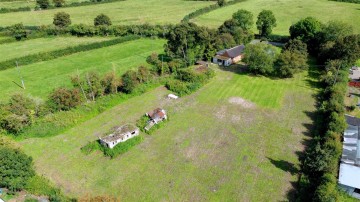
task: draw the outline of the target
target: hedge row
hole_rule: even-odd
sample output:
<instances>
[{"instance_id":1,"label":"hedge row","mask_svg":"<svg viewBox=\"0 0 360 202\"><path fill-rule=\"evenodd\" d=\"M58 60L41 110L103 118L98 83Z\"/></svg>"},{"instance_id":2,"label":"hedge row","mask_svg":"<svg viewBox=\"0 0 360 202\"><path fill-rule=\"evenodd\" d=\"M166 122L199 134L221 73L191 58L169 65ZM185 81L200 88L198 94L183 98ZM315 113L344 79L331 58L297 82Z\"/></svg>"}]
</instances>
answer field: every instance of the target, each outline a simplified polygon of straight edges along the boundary
<instances>
[{"instance_id":1,"label":"hedge row","mask_svg":"<svg viewBox=\"0 0 360 202\"><path fill-rule=\"evenodd\" d=\"M59 50L48 52L39 53L25 56L1 62L0 63L0 70L3 70L16 67L15 66L15 65L17 61L19 65L26 65L38 62L51 60L57 58L69 55L80 52L92 50L106 47L122 43L133 40L139 39L141 37L133 35L129 35L129 36L122 37L107 41L99 42L88 44L80 45Z\"/></svg>"},{"instance_id":2,"label":"hedge row","mask_svg":"<svg viewBox=\"0 0 360 202\"><path fill-rule=\"evenodd\" d=\"M221 7L217 4L213 4L213 5L199 9L185 16L182 20L182 22L187 22L199 16L212 11L217 9ZM233 5L238 3L241 2L246 1L244 0L232 0L234 1L225 2L225 3L222 7Z\"/></svg>"},{"instance_id":3,"label":"hedge row","mask_svg":"<svg viewBox=\"0 0 360 202\"><path fill-rule=\"evenodd\" d=\"M360 4L360 0L329 0L331 1L344 2L353 3Z\"/></svg>"},{"instance_id":4,"label":"hedge row","mask_svg":"<svg viewBox=\"0 0 360 202\"><path fill-rule=\"evenodd\" d=\"M31 8L29 7L21 7L17 8L0 8L0 13L4 13L17 12L31 11Z\"/></svg>"}]
</instances>

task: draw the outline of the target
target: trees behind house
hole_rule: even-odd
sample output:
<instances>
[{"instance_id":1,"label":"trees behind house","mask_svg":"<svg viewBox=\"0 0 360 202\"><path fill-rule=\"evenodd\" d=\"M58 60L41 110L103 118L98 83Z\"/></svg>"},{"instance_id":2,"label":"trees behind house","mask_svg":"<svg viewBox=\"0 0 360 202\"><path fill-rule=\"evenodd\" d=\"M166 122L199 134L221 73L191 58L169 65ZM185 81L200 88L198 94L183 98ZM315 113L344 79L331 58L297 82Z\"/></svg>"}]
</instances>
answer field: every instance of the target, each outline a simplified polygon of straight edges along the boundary
<instances>
[{"instance_id":1,"label":"trees behind house","mask_svg":"<svg viewBox=\"0 0 360 202\"><path fill-rule=\"evenodd\" d=\"M71 23L70 15L67 13L63 12L59 12L57 13L56 13L53 20L53 24L58 27L63 28L68 27Z\"/></svg>"},{"instance_id":2,"label":"trees behind house","mask_svg":"<svg viewBox=\"0 0 360 202\"><path fill-rule=\"evenodd\" d=\"M277 26L276 21L276 19L272 11L268 10L262 10L259 14L256 22L257 28L259 31L259 35L263 37L267 37L272 33L272 29Z\"/></svg>"},{"instance_id":3,"label":"trees behind house","mask_svg":"<svg viewBox=\"0 0 360 202\"><path fill-rule=\"evenodd\" d=\"M253 18L253 14L247 10L241 9L239 10L233 14L232 18L236 21L237 26L247 31L251 30L252 27L254 23Z\"/></svg>"},{"instance_id":4,"label":"trees behind house","mask_svg":"<svg viewBox=\"0 0 360 202\"><path fill-rule=\"evenodd\" d=\"M276 50L272 45L265 44L261 43L256 43L258 44L250 44L246 47L244 55L245 55L244 60L244 62L248 65L249 71L257 75L257 74L264 75L268 75L272 73L273 71L274 63L277 57Z\"/></svg>"},{"instance_id":5,"label":"trees behind house","mask_svg":"<svg viewBox=\"0 0 360 202\"><path fill-rule=\"evenodd\" d=\"M107 15L103 14L101 14L97 16L94 20L94 25L97 26L110 26L112 23L110 19Z\"/></svg>"},{"instance_id":6,"label":"trees behind house","mask_svg":"<svg viewBox=\"0 0 360 202\"><path fill-rule=\"evenodd\" d=\"M308 17L303 19L302 19L290 27L290 35L292 39L297 38L306 43L309 45L310 42L312 42L316 35L321 31L322 27L322 23L320 22L316 19L312 17Z\"/></svg>"}]
</instances>

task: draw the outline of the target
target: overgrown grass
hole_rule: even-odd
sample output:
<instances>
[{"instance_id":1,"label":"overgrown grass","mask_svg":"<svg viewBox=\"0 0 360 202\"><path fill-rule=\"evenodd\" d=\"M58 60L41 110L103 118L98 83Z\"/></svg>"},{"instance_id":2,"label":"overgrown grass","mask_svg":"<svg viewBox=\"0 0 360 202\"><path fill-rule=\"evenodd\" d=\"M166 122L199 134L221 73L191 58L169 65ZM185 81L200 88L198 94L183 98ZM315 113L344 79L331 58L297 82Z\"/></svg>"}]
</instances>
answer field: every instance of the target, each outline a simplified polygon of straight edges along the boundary
<instances>
[{"instance_id":1,"label":"overgrown grass","mask_svg":"<svg viewBox=\"0 0 360 202\"><path fill-rule=\"evenodd\" d=\"M173 101L165 98L169 91L163 88L159 88L128 100L113 108L56 136L42 139L28 139L21 142L25 151L34 158L38 172L48 177L63 187L68 187L70 196L80 196L92 193L121 196L124 201L142 200L147 201L175 200L186 201L222 201L230 198L237 201L265 201L270 198L277 201L291 200L292 183L296 182L299 162L296 154L303 150L308 126L312 123L310 116L315 109L314 90L312 83L313 78L304 73L296 75L294 79L274 80L262 77L253 77L238 73L235 69L217 70L216 77L198 91ZM86 143L95 141L98 135L110 130L114 126L136 121L146 112L158 107L163 108L171 115L171 121L144 139L143 143L134 147L116 160L108 160L100 152L85 156L80 150ZM229 102L235 97L253 103L253 107L249 108L241 102Z\"/></svg>"},{"instance_id":2,"label":"overgrown grass","mask_svg":"<svg viewBox=\"0 0 360 202\"><path fill-rule=\"evenodd\" d=\"M18 70L16 68L0 71L0 90L2 94L0 101L5 101L9 99L12 94L19 92L42 98L46 98L51 91L56 88L62 86L71 87L70 76L93 70L101 74L114 71L120 76L128 70L143 65L147 66L146 57L153 52L162 52L165 41L163 40L140 39L140 40L131 41L109 47L94 50L90 51L77 53L72 55L55 59L50 61L42 62L24 66L20 66L21 70L21 74L25 82L26 90L18 87L14 82L21 83Z\"/></svg>"},{"instance_id":3,"label":"overgrown grass","mask_svg":"<svg viewBox=\"0 0 360 202\"><path fill-rule=\"evenodd\" d=\"M325 0L308 0L304 1L300 0L280 0L276 1L260 0L248 0L237 4L218 9L194 19L193 21L200 25L203 25L215 28L221 25L225 20L230 19L233 13L240 9L245 9L251 11L254 15L256 21L256 17L261 10L265 9L273 11L277 20L277 26L273 31L274 34L281 35L289 35L289 27L300 19L309 16L317 17L320 21L325 22L332 20L338 20L353 25L355 32L360 33L360 27L358 23L360 20L359 9L360 11L360 4L354 4L342 2L337 2ZM254 24L253 30L257 33L256 28Z\"/></svg>"},{"instance_id":4,"label":"overgrown grass","mask_svg":"<svg viewBox=\"0 0 360 202\"><path fill-rule=\"evenodd\" d=\"M30 178L26 186L25 190L31 194L39 196L48 196L51 201L70 201L61 191L60 189L55 187L50 181L41 176L37 175L33 176L35 177Z\"/></svg>"},{"instance_id":5,"label":"overgrown grass","mask_svg":"<svg viewBox=\"0 0 360 202\"><path fill-rule=\"evenodd\" d=\"M2 27L11 25L22 22L23 24L28 26L52 24L54 14L60 10L70 14L71 18L73 24L85 23L86 24L92 24L95 17L100 14L104 13L109 16L114 24L142 24L146 23L157 24L167 24L180 22L185 15L200 8L201 8L214 3L212 2L203 2L199 1L195 2L190 1L176 0L130 0L128 1L118 2L95 5L48 10L32 12L24 12L0 14L0 26Z\"/></svg>"}]
</instances>

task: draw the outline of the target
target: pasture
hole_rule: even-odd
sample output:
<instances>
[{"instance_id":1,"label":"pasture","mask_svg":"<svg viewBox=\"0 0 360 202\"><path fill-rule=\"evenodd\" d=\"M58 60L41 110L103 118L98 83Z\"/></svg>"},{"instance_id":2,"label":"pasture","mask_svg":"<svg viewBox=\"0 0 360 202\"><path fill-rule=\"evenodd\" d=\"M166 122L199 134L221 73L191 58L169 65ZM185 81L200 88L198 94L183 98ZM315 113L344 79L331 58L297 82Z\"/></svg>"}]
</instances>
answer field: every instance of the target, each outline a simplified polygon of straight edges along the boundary
<instances>
[{"instance_id":1,"label":"pasture","mask_svg":"<svg viewBox=\"0 0 360 202\"><path fill-rule=\"evenodd\" d=\"M0 1L0 9L3 8L9 8L13 9L21 7L31 7L29 8L34 9L36 5L36 1L34 0L16 0L14 1L10 0L6 0L4 1ZM76 2L82 2L87 0L66 0L65 3L66 4L70 4ZM52 1L49 2L52 3Z\"/></svg>"},{"instance_id":2,"label":"pasture","mask_svg":"<svg viewBox=\"0 0 360 202\"><path fill-rule=\"evenodd\" d=\"M315 91L309 83L312 79L305 73L297 75L295 79L273 80L262 77L251 77L229 69L223 70L216 68L217 76L209 83L197 92L174 101L164 98L168 91L162 87L131 99L57 136L41 139L28 139L21 142L25 151L34 158L37 172L44 175L63 189L69 196L82 196L88 194L101 194L116 195L123 201L221 201L231 199L235 201L266 201L270 198L275 201L283 201L292 197L292 186L297 180L298 163L297 153L303 150L308 130L307 126L312 122L309 116L315 109L313 95ZM150 136L142 134L145 138L143 142L117 158L112 160L106 158L99 152L86 156L79 149L114 126L129 123L133 123L146 112L156 107L163 107L169 112L170 121Z\"/></svg>"},{"instance_id":3,"label":"pasture","mask_svg":"<svg viewBox=\"0 0 360 202\"><path fill-rule=\"evenodd\" d=\"M70 86L70 76L88 71L94 70L102 74L115 70L120 75L132 68L136 68L141 65L146 65L146 57L155 51L158 52L162 52L165 41L163 40L140 39L108 47L85 52L82 52L48 61L36 63L24 66L21 66L21 73L24 79L26 88L25 91L12 82L20 83L21 82L19 77L18 70L15 68L0 71L0 90L2 93L0 100L3 101L8 100L13 93L20 92L24 92L36 97L45 98L54 88L62 86Z\"/></svg>"},{"instance_id":4,"label":"pasture","mask_svg":"<svg viewBox=\"0 0 360 202\"><path fill-rule=\"evenodd\" d=\"M200 16L192 21L198 24L214 28L219 26L226 20L231 18L233 13L240 9L245 9L251 11L254 15L254 19L256 22L256 18L259 12L264 9L272 10L277 20L277 27L273 29L273 34L284 35L289 35L288 31L290 26L302 18L309 16L315 17L324 23L333 20L337 20L345 22L353 26L356 32L360 34L360 29L359 25L360 19L360 4L347 3L343 2L337 2L325 0L279 0L275 1L261 0L246 0L246 1L230 6L218 9L209 13ZM257 34L256 26L254 24L254 30Z\"/></svg>"},{"instance_id":5,"label":"pasture","mask_svg":"<svg viewBox=\"0 0 360 202\"><path fill-rule=\"evenodd\" d=\"M212 2L173 0L128 0L125 1L85 6L38 11L11 13L0 14L0 27L12 25L18 23L22 23L29 26L40 25L45 25L52 24L53 20L54 14L61 11L69 13L73 24L85 23L86 24L92 24L95 17L100 14L103 13L109 16L114 24L142 24L146 23L155 24L159 24L178 23L187 14L200 8L204 7L213 3Z\"/></svg>"},{"instance_id":6,"label":"pasture","mask_svg":"<svg viewBox=\"0 0 360 202\"><path fill-rule=\"evenodd\" d=\"M47 38L39 38L30 40L11 42L13 43L0 44L0 53L4 53L0 59L0 62L29 55L39 53L52 51L82 44L86 44L103 41L113 39L109 37L49 37Z\"/></svg>"}]
</instances>

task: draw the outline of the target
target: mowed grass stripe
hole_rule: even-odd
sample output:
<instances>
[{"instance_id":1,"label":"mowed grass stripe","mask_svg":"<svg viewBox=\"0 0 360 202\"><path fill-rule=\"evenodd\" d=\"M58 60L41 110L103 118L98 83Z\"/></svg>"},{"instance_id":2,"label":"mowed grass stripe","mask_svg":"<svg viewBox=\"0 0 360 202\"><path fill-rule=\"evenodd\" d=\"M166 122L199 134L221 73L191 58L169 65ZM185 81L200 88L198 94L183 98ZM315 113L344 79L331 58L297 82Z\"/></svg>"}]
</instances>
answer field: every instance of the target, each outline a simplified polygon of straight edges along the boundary
<instances>
[{"instance_id":1,"label":"mowed grass stripe","mask_svg":"<svg viewBox=\"0 0 360 202\"><path fill-rule=\"evenodd\" d=\"M0 14L0 26L2 27L12 25L18 23L22 23L27 26L44 25L52 24L54 14L60 11L62 11L70 14L71 18L73 24L85 23L86 24L93 24L93 19L98 15L102 13L108 15L111 19L113 24L127 24L125 25L134 24L142 24L146 23L157 24L167 24L172 23L174 24L180 22L184 16L191 12L214 3L214 2L171 0L128 0L126 1L118 2L94 5L86 6L55 9L39 11L25 12Z\"/></svg>"},{"instance_id":2,"label":"mowed grass stripe","mask_svg":"<svg viewBox=\"0 0 360 202\"><path fill-rule=\"evenodd\" d=\"M254 14L255 18L261 10L265 9L273 11L277 20L277 27L274 28L273 33L281 35L289 35L289 27L302 18L309 16L315 17L324 22L332 20L337 20L345 22L353 26L356 32L360 34L360 26L358 26L358 22L360 22L360 16L359 12L360 8L360 4L356 4L343 2L339 2L324 0L308 0L304 1L300 0L279 0L275 1L261 0L248 0L237 4L218 9L200 16L192 20L194 22L200 25L216 28L222 24L225 20L230 19L233 13L240 9L245 9L250 11ZM254 24L253 30L257 32L255 25Z\"/></svg>"},{"instance_id":3,"label":"mowed grass stripe","mask_svg":"<svg viewBox=\"0 0 360 202\"><path fill-rule=\"evenodd\" d=\"M41 38L22 41L18 41L10 43L0 45L0 51L1 55L0 62L16 58L25 56L42 52L46 52L56 50L81 44L87 44L95 42L99 42L112 39L113 38L107 37L50 37L48 38Z\"/></svg>"},{"instance_id":4,"label":"mowed grass stripe","mask_svg":"<svg viewBox=\"0 0 360 202\"><path fill-rule=\"evenodd\" d=\"M95 71L101 74L115 70L119 76L129 69L136 68L141 65L147 65L145 58L153 52L162 52L165 41L163 40L140 39L105 48L79 53L45 62L36 63L25 66L21 66L21 73L25 82L26 90L24 91L13 83L13 81L20 83L20 80L18 72L16 68L0 71L0 90L3 94L0 101L6 101L13 93L20 92L24 92L33 96L44 98L56 87L65 86L70 86L70 76L80 73L80 74L89 71Z\"/></svg>"}]
</instances>

